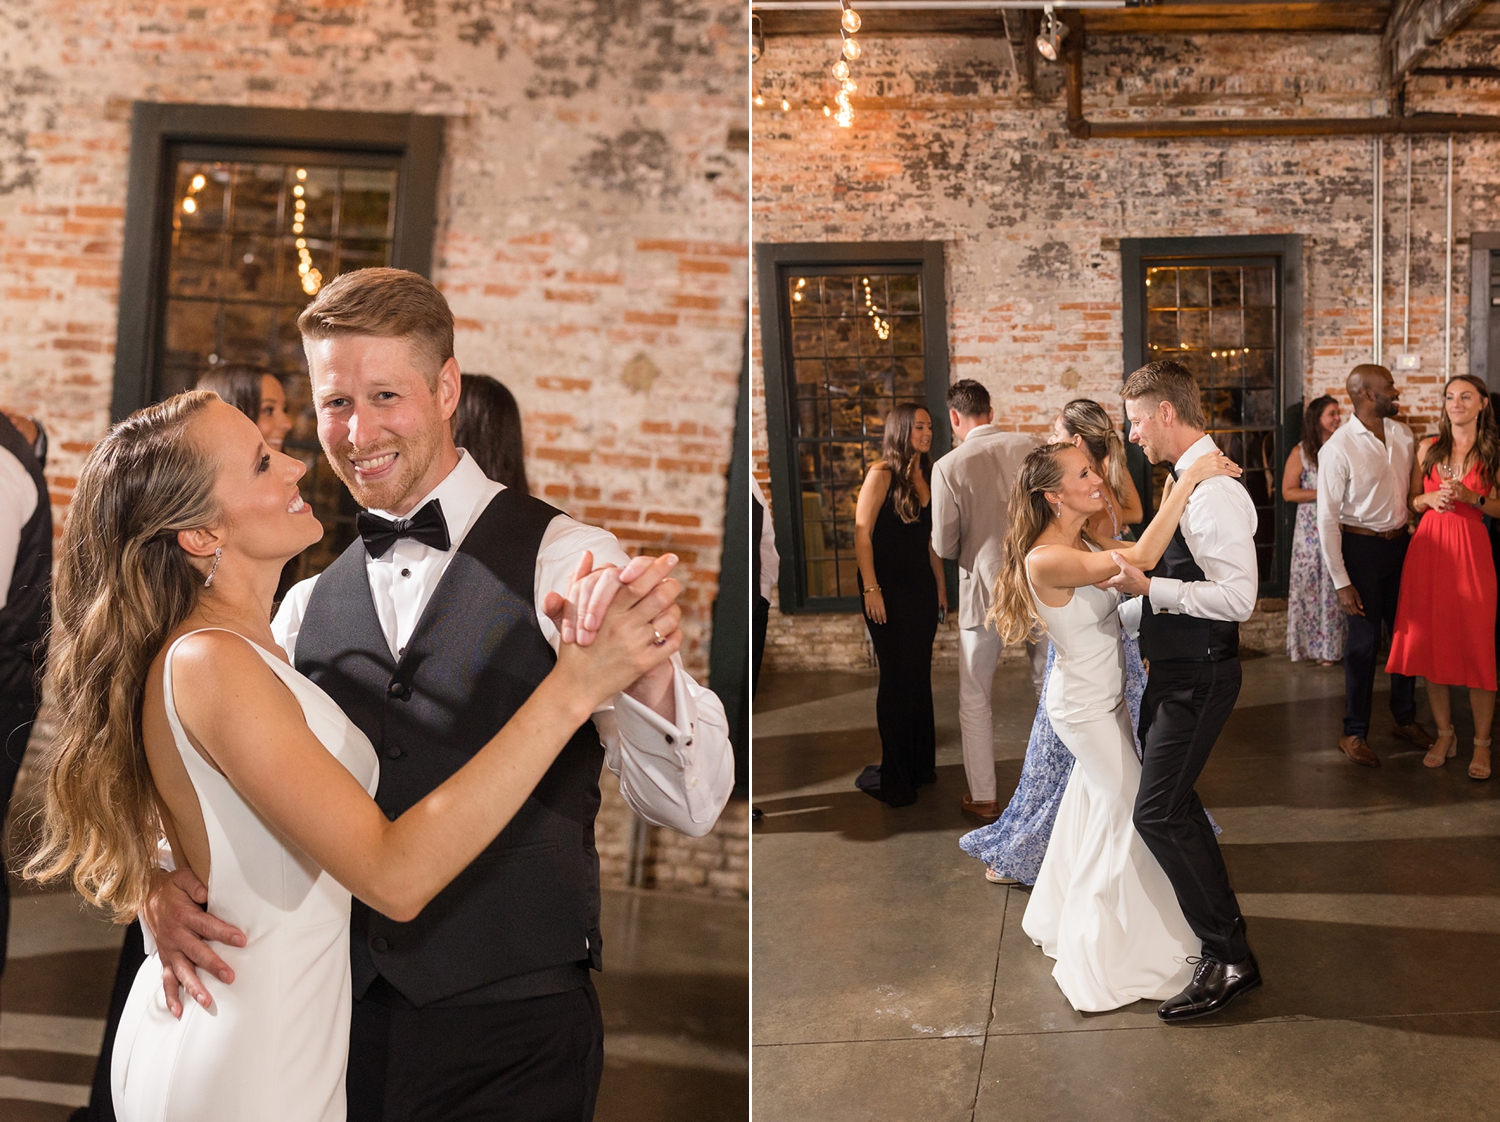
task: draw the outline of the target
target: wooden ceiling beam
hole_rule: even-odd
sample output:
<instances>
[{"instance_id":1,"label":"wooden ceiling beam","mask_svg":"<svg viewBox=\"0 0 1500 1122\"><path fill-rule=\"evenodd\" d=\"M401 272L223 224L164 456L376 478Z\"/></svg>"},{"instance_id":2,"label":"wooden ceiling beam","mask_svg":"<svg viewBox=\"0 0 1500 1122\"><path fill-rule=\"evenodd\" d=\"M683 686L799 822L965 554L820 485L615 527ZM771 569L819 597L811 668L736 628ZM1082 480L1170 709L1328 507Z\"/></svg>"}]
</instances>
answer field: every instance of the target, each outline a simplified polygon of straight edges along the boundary
<instances>
[{"instance_id":1,"label":"wooden ceiling beam","mask_svg":"<svg viewBox=\"0 0 1500 1122\"><path fill-rule=\"evenodd\" d=\"M1392 11L1383 35L1383 53L1388 65L1388 78L1398 86L1402 79L1478 10L1484 0L1400 0Z\"/></svg>"}]
</instances>

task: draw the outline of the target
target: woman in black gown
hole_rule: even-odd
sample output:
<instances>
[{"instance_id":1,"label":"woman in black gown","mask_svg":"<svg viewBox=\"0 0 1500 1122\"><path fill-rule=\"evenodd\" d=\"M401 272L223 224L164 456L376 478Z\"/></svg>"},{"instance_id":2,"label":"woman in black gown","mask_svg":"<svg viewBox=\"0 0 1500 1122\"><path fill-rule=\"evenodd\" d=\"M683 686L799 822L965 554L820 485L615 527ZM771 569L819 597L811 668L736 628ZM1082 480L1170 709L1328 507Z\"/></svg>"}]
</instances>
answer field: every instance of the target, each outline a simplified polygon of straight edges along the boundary
<instances>
[{"instance_id":1,"label":"woman in black gown","mask_svg":"<svg viewBox=\"0 0 1500 1122\"><path fill-rule=\"evenodd\" d=\"M857 503L855 543L863 605L880 671L876 708L882 747L882 764L865 768L855 785L893 807L915 803L917 785L936 781L934 719L931 682L932 649L940 611L946 611L947 602L942 563L931 547L930 464L933 424L928 410L905 402L895 407L886 420L882 462L871 465Z\"/></svg>"}]
</instances>

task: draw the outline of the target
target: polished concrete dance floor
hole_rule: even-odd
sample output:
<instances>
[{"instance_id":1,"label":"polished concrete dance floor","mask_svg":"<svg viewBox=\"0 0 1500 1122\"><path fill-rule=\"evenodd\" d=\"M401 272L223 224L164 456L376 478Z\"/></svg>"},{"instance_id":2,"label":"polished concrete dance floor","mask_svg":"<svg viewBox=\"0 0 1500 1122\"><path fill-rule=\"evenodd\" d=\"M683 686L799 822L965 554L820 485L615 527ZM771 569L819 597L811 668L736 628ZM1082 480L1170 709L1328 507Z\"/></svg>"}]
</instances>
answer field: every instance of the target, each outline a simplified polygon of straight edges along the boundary
<instances>
[{"instance_id":1,"label":"polished concrete dance floor","mask_svg":"<svg viewBox=\"0 0 1500 1122\"><path fill-rule=\"evenodd\" d=\"M605 891L603 917L607 970L596 978L606 1030L606 1063L597 1115L600 1122L742 1122L747 1113L747 904L656 892ZM88 1097L118 955L120 929L84 912L72 893L28 894L14 898L9 954L0 990L0 1122L61 1122Z\"/></svg>"},{"instance_id":2,"label":"polished concrete dance floor","mask_svg":"<svg viewBox=\"0 0 1500 1122\"><path fill-rule=\"evenodd\" d=\"M754 801L767 814L753 840L753 1085L756 1122L875 1120L1062 1122L1471 1119L1495 1117L1500 1105L1500 779L1478 783L1465 776L1472 727L1460 697L1460 756L1437 772L1421 767L1421 754L1391 737L1387 693L1377 692L1372 745L1385 766L1374 771L1349 764L1335 747L1342 714L1342 671L1268 657L1245 662L1245 690L1198 788L1224 830L1221 843L1267 985L1219 1016L1168 1029L1145 1001L1105 1015L1074 1013L1050 978L1050 963L1020 930L1028 892L989 884L955 842L972 825L957 807L965 790L957 727L956 671L935 674L940 780L911 808L889 809L851 788L860 768L879 759L872 672L765 675L756 698ZM1023 662L1005 661L995 683L1001 801L1014 790L1035 705Z\"/></svg>"}]
</instances>

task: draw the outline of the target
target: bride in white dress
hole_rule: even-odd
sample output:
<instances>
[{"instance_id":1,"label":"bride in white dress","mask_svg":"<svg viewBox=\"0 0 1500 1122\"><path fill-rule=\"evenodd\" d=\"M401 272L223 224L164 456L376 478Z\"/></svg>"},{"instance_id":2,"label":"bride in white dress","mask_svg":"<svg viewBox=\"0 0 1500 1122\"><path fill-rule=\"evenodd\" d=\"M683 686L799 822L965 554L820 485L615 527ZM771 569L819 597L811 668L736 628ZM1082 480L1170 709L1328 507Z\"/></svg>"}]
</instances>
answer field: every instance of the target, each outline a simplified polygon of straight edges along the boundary
<instances>
[{"instance_id":1,"label":"bride in white dress","mask_svg":"<svg viewBox=\"0 0 1500 1122\"><path fill-rule=\"evenodd\" d=\"M26 870L39 880L69 876L85 897L127 920L141 910L156 872L158 838L209 887L208 908L246 933L244 944L222 952L236 974L233 987L204 978L212 999L174 1013L163 995L161 963L152 955L138 973L116 1038L112 1072L116 1115L126 1122L343 1122L350 1010L349 915L351 890L393 919L410 919L501 832L571 736L601 703L679 649L677 583L666 576L675 557L634 562L593 646L563 645L553 670L506 726L458 773L393 822L372 801L379 770L372 744L327 695L289 665L269 630L271 602L283 564L323 535L296 488L303 464L266 446L254 423L210 393L187 393L136 413L109 433L83 467L59 557L52 658L59 728L49 767L43 843Z\"/></svg>"},{"instance_id":2,"label":"bride in white dress","mask_svg":"<svg viewBox=\"0 0 1500 1122\"><path fill-rule=\"evenodd\" d=\"M1092 587L1120 572L1116 556L1145 571L1154 567L1169 544L1195 484L1216 475L1238 475L1240 469L1221 455L1200 458L1166 494L1160 510L1136 543L1111 543L1114 553L1099 551L1084 533L1087 520L1103 508L1102 484L1083 452L1072 445L1053 444L1033 451L1025 460L1010 500L1010 525L991 615L1007 643L1044 629L1058 653L1043 703L1055 730L1077 762L1068 781L1045 856L1022 921L1023 931L1056 962L1052 975L1074 1009L1105 1012L1142 999L1165 1000L1181 990L1193 972L1187 960L1202 949L1184 917L1170 883L1131 821L1141 775L1124 696L1124 662L1116 592Z\"/></svg>"}]
</instances>

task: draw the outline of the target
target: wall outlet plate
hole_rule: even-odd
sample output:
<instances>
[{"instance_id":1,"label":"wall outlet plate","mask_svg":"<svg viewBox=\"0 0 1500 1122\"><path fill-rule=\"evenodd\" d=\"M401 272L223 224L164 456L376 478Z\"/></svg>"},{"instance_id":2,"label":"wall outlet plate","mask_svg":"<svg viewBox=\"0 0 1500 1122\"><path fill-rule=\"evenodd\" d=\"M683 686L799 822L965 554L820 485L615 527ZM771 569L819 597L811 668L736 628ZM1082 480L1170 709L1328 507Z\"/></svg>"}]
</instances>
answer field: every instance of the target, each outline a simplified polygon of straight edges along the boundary
<instances>
[{"instance_id":1,"label":"wall outlet plate","mask_svg":"<svg viewBox=\"0 0 1500 1122\"><path fill-rule=\"evenodd\" d=\"M1396 355L1396 370L1411 371L1420 369L1421 365L1421 355L1414 353L1404 353Z\"/></svg>"}]
</instances>

